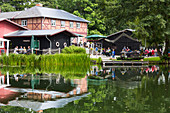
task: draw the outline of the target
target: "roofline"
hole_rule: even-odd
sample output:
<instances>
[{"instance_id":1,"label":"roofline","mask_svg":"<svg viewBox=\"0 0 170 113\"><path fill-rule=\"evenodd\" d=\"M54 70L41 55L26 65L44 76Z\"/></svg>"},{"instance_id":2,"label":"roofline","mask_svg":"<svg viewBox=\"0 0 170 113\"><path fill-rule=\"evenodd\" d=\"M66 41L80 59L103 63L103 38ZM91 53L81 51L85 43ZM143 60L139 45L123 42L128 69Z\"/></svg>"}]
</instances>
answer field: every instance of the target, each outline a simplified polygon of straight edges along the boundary
<instances>
[{"instance_id":1,"label":"roofline","mask_svg":"<svg viewBox=\"0 0 170 113\"><path fill-rule=\"evenodd\" d=\"M24 10L22 11L13 11L16 12L21 12L18 14L14 15L14 17L10 17L10 19L23 19L30 18L43 17L53 18L63 20L67 20L81 22L89 23L91 22L87 20L78 16L64 10L51 8L45 7L41 7L42 8L46 8L54 10L60 10L70 14L71 15L78 17L84 20L82 21L81 21L70 19L64 19L58 18L47 16L40 16L28 17L24 17L18 18L17 16L24 12ZM11 12L3 12L6 13L13 13ZM39 7L41 6L33 6L35 7ZM28 10L32 8L34 7L29 8Z\"/></svg>"},{"instance_id":2,"label":"roofline","mask_svg":"<svg viewBox=\"0 0 170 113\"><path fill-rule=\"evenodd\" d=\"M85 21L81 21L70 19L64 19L52 17L46 16L38 16L34 17L25 17L21 18L23 17L19 18L14 18L16 17L12 18L9 19L24 19L37 18L48 18L55 19L64 20L68 20L78 22L91 23L91 22L87 20Z\"/></svg>"},{"instance_id":3,"label":"roofline","mask_svg":"<svg viewBox=\"0 0 170 113\"><path fill-rule=\"evenodd\" d=\"M113 40L105 39L104 40L111 43L114 43L123 36L125 36L130 39L137 42L141 42L139 40L135 39L128 35L124 33L122 33L122 34Z\"/></svg>"},{"instance_id":4,"label":"roofline","mask_svg":"<svg viewBox=\"0 0 170 113\"><path fill-rule=\"evenodd\" d=\"M52 36L60 33L65 31L70 33L71 34L76 37L78 37L78 36L71 32L65 29L62 30L56 33L49 35L51 34L41 35L34 35L35 36L39 36L37 37L44 36ZM4 35L3 37L7 38L12 37L29 37L33 35L22 36L8 36ZM15 31L11 33L7 33L9 34L13 34L12 33L20 31L20 30L16 31Z\"/></svg>"},{"instance_id":5,"label":"roofline","mask_svg":"<svg viewBox=\"0 0 170 113\"><path fill-rule=\"evenodd\" d=\"M131 29L126 29L119 31L110 35L107 36L107 38L111 36L115 35L122 32L129 31L131 31L129 30ZM131 30L132 33L132 31L136 31L135 30Z\"/></svg>"},{"instance_id":6,"label":"roofline","mask_svg":"<svg viewBox=\"0 0 170 113\"><path fill-rule=\"evenodd\" d=\"M13 24L26 30L30 30L29 29L22 26L14 22L7 19L2 19L1 21L0 19L0 23L2 21L6 21L12 23Z\"/></svg>"},{"instance_id":7,"label":"roofline","mask_svg":"<svg viewBox=\"0 0 170 113\"><path fill-rule=\"evenodd\" d=\"M60 33L66 31L73 35L73 36L78 37L78 36L71 32L65 29L64 29L59 32L55 33L49 36L52 36Z\"/></svg>"}]
</instances>

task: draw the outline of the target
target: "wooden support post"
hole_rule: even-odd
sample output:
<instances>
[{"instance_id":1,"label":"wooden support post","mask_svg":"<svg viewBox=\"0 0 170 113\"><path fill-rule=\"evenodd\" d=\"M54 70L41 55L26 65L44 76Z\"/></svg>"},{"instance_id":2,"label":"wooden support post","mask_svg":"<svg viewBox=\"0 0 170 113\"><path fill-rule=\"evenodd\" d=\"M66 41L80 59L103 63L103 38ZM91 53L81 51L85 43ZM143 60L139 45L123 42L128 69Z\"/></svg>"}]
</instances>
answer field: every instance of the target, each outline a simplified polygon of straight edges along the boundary
<instances>
[{"instance_id":1,"label":"wooden support post","mask_svg":"<svg viewBox=\"0 0 170 113\"><path fill-rule=\"evenodd\" d=\"M8 57L9 53L9 41L7 41L7 50L6 54Z\"/></svg>"},{"instance_id":2,"label":"wooden support post","mask_svg":"<svg viewBox=\"0 0 170 113\"><path fill-rule=\"evenodd\" d=\"M9 70L7 73L7 84L9 87Z\"/></svg>"},{"instance_id":3,"label":"wooden support post","mask_svg":"<svg viewBox=\"0 0 170 113\"><path fill-rule=\"evenodd\" d=\"M31 48L32 52L33 55L33 48Z\"/></svg>"}]
</instances>

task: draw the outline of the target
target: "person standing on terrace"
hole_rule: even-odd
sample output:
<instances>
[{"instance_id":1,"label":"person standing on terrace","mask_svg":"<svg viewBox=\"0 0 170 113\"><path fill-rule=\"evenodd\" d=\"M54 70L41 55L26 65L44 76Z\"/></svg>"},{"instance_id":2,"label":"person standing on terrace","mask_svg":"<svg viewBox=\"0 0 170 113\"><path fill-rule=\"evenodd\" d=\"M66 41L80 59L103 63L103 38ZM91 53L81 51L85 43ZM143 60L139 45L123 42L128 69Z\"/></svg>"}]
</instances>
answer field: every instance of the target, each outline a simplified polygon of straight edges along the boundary
<instances>
[{"instance_id":1,"label":"person standing on terrace","mask_svg":"<svg viewBox=\"0 0 170 113\"><path fill-rule=\"evenodd\" d=\"M113 48L112 53L112 58L116 57L115 56L115 52Z\"/></svg>"}]
</instances>

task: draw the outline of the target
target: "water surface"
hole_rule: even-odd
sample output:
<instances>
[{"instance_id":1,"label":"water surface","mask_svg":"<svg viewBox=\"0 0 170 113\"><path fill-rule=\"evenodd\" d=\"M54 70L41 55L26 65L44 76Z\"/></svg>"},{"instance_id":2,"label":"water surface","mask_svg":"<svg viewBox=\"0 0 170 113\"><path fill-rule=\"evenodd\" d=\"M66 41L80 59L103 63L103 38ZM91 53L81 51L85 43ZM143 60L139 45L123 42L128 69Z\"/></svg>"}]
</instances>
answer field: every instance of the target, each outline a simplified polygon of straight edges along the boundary
<instances>
[{"instance_id":1,"label":"water surface","mask_svg":"<svg viewBox=\"0 0 170 113\"><path fill-rule=\"evenodd\" d=\"M21 68L4 68L6 69L1 68L0 79L0 113L30 113L34 112L55 113L96 113L127 113L125 112L134 113L170 113L170 70L168 66L161 66L153 65L151 66L134 67L126 66L119 66L103 68L100 66L91 66L90 69L85 70L79 69L64 69L62 72L57 70L49 71L53 73L46 72L39 69L31 69L24 72L25 68L19 69Z\"/></svg>"}]
</instances>

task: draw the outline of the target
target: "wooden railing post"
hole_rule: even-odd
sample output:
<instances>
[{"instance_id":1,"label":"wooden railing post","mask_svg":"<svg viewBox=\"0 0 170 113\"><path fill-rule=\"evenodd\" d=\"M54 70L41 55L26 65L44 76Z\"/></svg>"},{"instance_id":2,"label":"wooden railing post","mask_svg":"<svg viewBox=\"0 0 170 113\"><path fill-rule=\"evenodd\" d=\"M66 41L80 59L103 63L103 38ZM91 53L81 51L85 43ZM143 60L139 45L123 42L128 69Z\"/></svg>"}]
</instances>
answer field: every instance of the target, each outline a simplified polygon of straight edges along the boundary
<instances>
[{"instance_id":1,"label":"wooden railing post","mask_svg":"<svg viewBox=\"0 0 170 113\"><path fill-rule=\"evenodd\" d=\"M61 52L60 47L59 49L59 55Z\"/></svg>"},{"instance_id":2,"label":"wooden railing post","mask_svg":"<svg viewBox=\"0 0 170 113\"><path fill-rule=\"evenodd\" d=\"M49 48L49 54L51 54L51 48Z\"/></svg>"}]
</instances>

